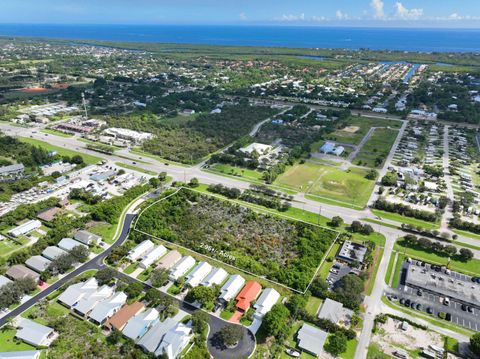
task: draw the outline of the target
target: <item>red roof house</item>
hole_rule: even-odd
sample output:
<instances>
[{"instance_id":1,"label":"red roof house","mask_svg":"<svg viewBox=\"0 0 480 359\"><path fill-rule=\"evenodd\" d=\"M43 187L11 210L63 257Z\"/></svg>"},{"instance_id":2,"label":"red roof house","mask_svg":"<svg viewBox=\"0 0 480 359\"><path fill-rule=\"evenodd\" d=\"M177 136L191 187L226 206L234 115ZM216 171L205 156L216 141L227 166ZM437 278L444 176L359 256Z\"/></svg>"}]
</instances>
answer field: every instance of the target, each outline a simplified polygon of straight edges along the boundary
<instances>
[{"instance_id":1,"label":"red roof house","mask_svg":"<svg viewBox=\"0 0 480 359\"><path fill-rule=\"evenodd\" d=\"M262 289L261 285L255 281L249 281L237 296L236 298L237 302L236 307L240 310L245 312L250 308L251 302L255 300L259 295Z\"/></svg>"}]
</instances>

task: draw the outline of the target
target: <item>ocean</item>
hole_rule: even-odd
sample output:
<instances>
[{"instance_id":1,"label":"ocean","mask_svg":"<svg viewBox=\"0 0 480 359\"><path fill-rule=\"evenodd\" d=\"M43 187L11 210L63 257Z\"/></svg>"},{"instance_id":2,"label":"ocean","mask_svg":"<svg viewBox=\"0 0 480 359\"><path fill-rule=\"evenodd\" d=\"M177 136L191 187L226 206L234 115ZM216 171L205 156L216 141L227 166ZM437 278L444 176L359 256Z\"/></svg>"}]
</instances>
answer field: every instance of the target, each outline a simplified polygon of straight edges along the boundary
<instances>
[{"instance_id":1,"label":"ocean","mask_svg":"<svg viewBox=\"0 0 480 359\"><path fill-rule=\"evenodd\" d=\"M0 36L55 38L59 39L143 42L220 45L289 47L294 48L330 48L388 50L434 52L480 52L480 29L434 29L390 28L361 28L327 27L273 26L225 26L159 25L49 25L0 24Z\"/></svg>"}]
</instances>

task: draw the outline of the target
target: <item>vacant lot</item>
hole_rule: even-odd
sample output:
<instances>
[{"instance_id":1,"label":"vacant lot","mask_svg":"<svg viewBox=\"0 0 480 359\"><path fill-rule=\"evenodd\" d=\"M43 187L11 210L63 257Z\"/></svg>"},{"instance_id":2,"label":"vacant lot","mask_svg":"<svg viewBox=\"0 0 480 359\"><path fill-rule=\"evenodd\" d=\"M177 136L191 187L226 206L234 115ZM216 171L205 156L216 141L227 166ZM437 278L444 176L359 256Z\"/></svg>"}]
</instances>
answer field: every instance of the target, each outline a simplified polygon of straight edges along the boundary
<instances>
[{"instance_id":1,"label":"vacant lot","mask_svg":"<svg viewBox=\"0 0 480 359\"><path fill-rule=\"evenodd\" d=\"M209 168L210 171L222 174L227 175L243 178L247 180L262 181L262 172L255 170L234 166L227 164L216 163Z\"/></svg>"},{"instance_id":2,"label":"vacant lot","mask_svg":"<svg viewBox=\"0 0 480 359\"><path fill-rule=\"evenodd\" d=\"M381 129L376 129L357 155L355 159L355 163L361 161L364 166L373 167L381 167L383 164L385 159L388 155L398 134L398 130L386 128L379 128Z\"/></svg>"},{"instance_id":3,"label":"vacant lot","mask_svg":"<svg viewBox=\"0 0 480 359\"><path fill-rule=\"evenodd\" d=\"M157 203L146 210L139 218L136 229L162 239L188 248L257 275L274 280L298 290L304 290L313 276L318 265L337 234L336 232L301 222L284 219L274 216L261 214L242 206L187 190L182 190L176 194Z\"/></svg>"}]
</instances>

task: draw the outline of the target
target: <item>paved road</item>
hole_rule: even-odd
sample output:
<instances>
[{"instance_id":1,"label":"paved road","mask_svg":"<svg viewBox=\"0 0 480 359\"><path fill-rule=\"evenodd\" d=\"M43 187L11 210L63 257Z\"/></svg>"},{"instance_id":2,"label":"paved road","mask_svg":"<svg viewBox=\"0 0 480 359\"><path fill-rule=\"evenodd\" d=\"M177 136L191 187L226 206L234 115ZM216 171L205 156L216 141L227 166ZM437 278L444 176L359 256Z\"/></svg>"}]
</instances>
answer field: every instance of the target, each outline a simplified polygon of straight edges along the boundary
<instances>
[{"instance_id":1,"label":"paved road","mask_svg":"<svg viewBox=\"0 0 480 359\"><path fill-rule=\"evenodd\" d=\"M444 177L447 189L447 196L453 203L454 197L454 193L451 179L449 169L449 140L448 142L449 134L449 126L444 126L443 151L444 151L443 156L443 161ZM441 226L441 231L448 231L448 225L450 218L453 218L452 207L452 202L445 208L445 212L442 217Z\"/></svg>"}]
</instances>

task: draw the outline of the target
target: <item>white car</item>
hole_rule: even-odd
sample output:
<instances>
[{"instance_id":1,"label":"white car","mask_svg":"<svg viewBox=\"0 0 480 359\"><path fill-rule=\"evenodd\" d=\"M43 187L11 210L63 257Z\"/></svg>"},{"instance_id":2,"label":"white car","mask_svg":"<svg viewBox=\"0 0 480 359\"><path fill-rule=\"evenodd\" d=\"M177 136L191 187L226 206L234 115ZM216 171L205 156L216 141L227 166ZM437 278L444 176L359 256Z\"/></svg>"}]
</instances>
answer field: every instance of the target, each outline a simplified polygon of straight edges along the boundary
<instances>
[{"instance_id":1,"label":"white car","mask_svg":"<svg viewBox=\"0 0 480 359\"><path fill-rule=\"evenodd\" d=\"M296 357L296 358L300 357L301 354L297 351L293 349L290 348L285 350L286 354L287 354L292 357Z\"/></svg>"}]
</instances>

